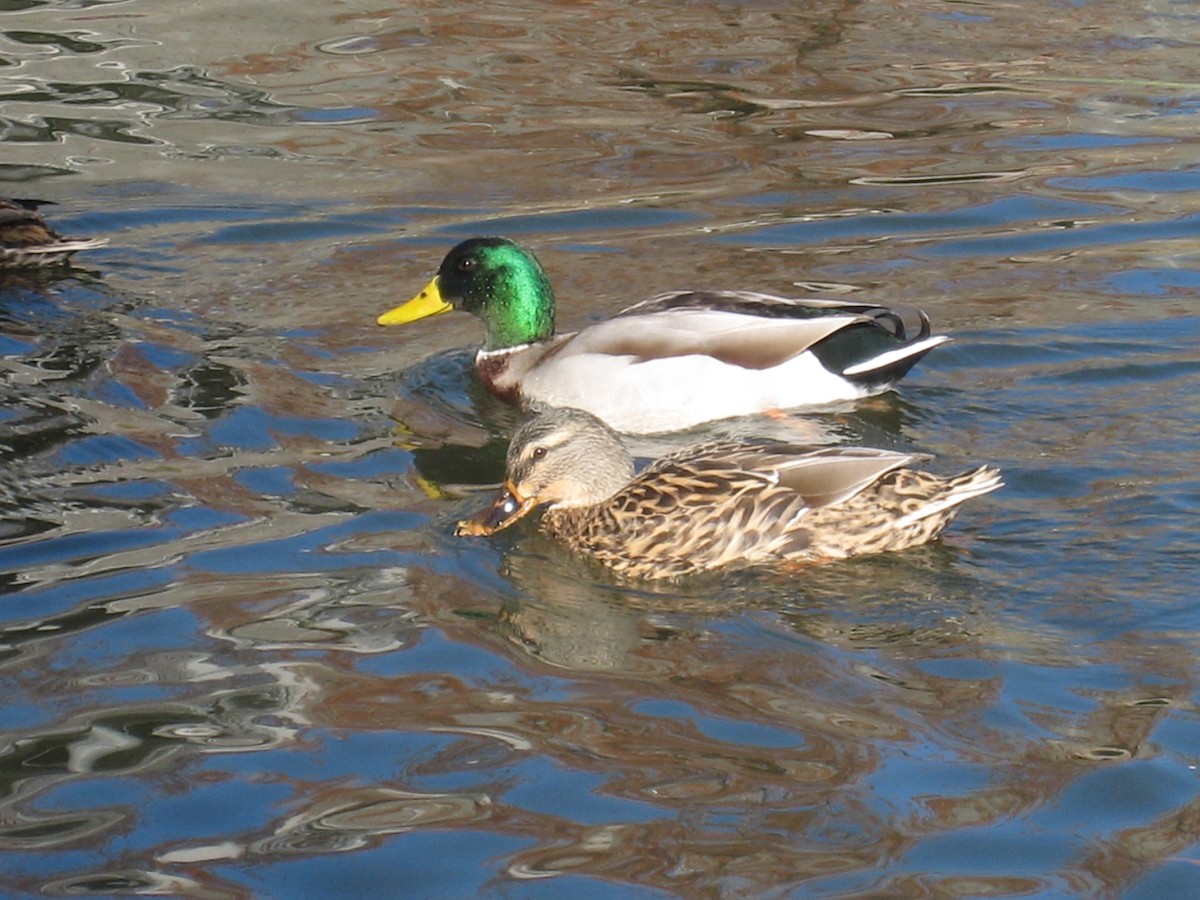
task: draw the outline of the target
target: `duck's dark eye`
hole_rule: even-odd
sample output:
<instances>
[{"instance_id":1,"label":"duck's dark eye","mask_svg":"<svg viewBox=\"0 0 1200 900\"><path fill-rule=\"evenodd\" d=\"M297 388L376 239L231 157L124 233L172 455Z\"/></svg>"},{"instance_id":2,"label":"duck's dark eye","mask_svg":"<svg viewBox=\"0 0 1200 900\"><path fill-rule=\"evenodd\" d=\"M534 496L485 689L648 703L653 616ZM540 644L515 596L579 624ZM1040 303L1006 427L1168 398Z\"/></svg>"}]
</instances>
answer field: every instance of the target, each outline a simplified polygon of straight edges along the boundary
<instances>
[{"instance_id":1,"label":"duck's dark eye","mask_svg":"<svg viewBox=\"0 0 1200 900\"><path fill-rule=\"evenodd\" d=\"M543 446L539 446L534 449L532 453L532 459L536 461L544 458L547 453L547 448Z\"/></svg>"},{"instance_id":2,"label":"duck's dark eye","mask_svg":"<svg viewBox=\"0 0 1200 900\"><path fill-rule=\"evenodd\" d=\"M461 272L470 272L476 268L477 262L473 257L465 257L458 262L457 267Z\"/></svg>"}]
</instances>

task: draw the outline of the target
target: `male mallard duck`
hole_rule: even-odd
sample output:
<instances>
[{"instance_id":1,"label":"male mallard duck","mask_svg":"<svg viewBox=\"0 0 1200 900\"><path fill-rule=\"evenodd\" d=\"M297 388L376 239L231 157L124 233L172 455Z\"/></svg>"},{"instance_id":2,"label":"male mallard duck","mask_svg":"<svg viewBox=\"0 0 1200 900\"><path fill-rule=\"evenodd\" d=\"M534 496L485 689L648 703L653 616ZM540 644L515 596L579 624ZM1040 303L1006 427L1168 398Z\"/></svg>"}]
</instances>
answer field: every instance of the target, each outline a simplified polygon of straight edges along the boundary
<instances>
[{"instance_id":1,"label":"male mallard duck","mask_svg":"<svg viewBox=\"0 0 1200 900\"><path fill-rule=\"evenodd\" d=\"M722 442L692 446L660 459L635 477L632 459L612 430L586 411L548 408L518 429L508 450L505 485L490 507L474 518L459 522L457 534L491 534L510 525L541 504L549 505L540 521L543 532L625 576L649 579L677 578L717 569L816 562L911 547L932 540L946 527L962 502L1000 487L1000 471L984 466L947 479L905 467L928 456L857 447L811 447L777 443Z\"/></svg>"},{"instance_id":2,"label":"male mallard duck","mask_svg":"<svg viewBox=\"0 0 1200 900\"><path fill-rule=\"evenodd\" d=\"M38 206L50 203L50 201L0 198L0 267L41 267L63 262L74 252L105 246L107 239L67 239L57 233L37 210Z\"/></svg>"},{"instance_id":3,"label":"male mallard duck","mask_svg":"<svg viewBox=\"0 0 1200 900\"><path fill-rule=\"evenodd\" d=\"M950 338L929 333L929 321L922 311L914 334L896 311L868 304L827 300L796 300L748 291L673 292L656 296L576 333L554 335L555 299L547 274L531 252L504 237L466 239L447 254L434 278L415 298L377 318L380 325L402 324L457 308L482 318L487 336L474 365L487 389L505 401L527 405L534 402L587 409L619 431L645 433L676 430L720 418L856 399L886 390L931 349Z\"/></svg>"}]
</instances>

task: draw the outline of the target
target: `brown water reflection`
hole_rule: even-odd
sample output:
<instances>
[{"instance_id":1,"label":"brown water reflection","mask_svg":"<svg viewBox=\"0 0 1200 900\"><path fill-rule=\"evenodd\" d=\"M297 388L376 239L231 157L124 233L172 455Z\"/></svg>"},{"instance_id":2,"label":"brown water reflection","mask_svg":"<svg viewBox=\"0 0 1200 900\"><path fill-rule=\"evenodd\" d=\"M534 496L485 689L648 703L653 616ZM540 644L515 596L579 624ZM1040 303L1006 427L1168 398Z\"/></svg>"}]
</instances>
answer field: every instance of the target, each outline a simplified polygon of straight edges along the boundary
<instances>
[{"instance_id":1,"label":"brown water reflection","mask_svg":"<svg viewBox=\"0 0 1200 900\"><path fill-rule=\"evenodd\" d=\"M0 282L0 672L0 834L7 892L230 897L368 893L402 884L412 895L780 897L1188 896L1200 889L1196 866L1195 463L1198 316L1195 12L1188 3L633 3L188 4L117 2L0 4L5 194L53 198L56 227L113 241L72 270ZM555 282L566 330L659 291L694 286L840 295L925 307L955 342L935 352L894 395L784 423L729 421L695 436L783 430L809 439L932 451L939 472L987 460L1003 467L1009 487L962 516L942 545L780 578L756 575L659 590L615 585L526 530L491 541L457 542L450 529L497 477L515 416L475 389L466 365L479 325L463 316L380 332L373 315L417 291L450 244L475 232L507 232L535 246Z\"/></svg>"}]
</instances>

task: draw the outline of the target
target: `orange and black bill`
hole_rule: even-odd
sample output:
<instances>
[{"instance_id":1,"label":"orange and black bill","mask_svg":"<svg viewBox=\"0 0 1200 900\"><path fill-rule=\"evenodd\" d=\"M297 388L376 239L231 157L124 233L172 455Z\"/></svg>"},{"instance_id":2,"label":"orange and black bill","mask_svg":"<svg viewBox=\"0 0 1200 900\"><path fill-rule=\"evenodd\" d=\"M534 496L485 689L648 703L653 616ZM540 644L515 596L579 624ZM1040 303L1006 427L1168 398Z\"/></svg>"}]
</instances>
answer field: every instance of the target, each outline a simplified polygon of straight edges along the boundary
<instances>
[{"instance_id":1,"label":"orange and black bill","mask_svg":"<svg viewBox=\"0 0 1200 900\"><path fill-rule=\"evenodd\" d=\"M460 520L454 533L459 536L484 536L493 534L513 524L536 506L536 500L522 498L513 486L507 481L494 499L491 505L469 519Z\"/></svg>"}]
</instances>

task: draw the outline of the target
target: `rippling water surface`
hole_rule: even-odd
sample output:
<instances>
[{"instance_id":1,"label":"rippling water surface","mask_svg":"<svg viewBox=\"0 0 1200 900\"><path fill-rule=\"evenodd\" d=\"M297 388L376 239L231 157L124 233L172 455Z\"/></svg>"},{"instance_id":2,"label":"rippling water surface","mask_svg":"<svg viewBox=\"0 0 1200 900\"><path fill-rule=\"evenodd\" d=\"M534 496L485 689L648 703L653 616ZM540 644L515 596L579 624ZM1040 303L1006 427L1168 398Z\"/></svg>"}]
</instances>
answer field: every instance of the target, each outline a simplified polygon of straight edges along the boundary
<instances>
[{"instance_id":1,"label":"rippling water surface","mask_svg":"<svg viewBox=\"0 0 1200 900\"><path fill-rule=\"evenodd\" d=\"M1200 894L1196 441L1200 423L1200 5L1194 2L779 2L281 3L8 0L0 3L0 194L47 198L60 231L112 241L57 274L5 273L0 289L0 888L9 895L549 897L1182 897ZM499 231L535 246L557 285L564 329L601 317L661 289L714 286L920 305L955 342L932 353L894 395L781 423L747 419L699 429L694 437L784 429L818 441L922 449L944 473L982 461L1001 466L1008 487L968 506L940 544L790 575L748 574L677 588L616 585L527 530L471 541L450 533L498 479L515 415L481 394L468 369L480 326L462 315L382 331L373 317L418 290L457 239Z\"/></svg>"}]
</instances>

